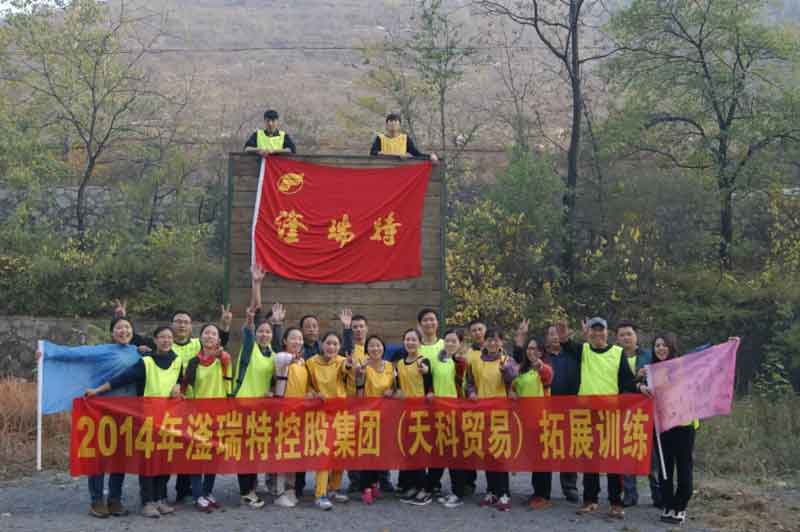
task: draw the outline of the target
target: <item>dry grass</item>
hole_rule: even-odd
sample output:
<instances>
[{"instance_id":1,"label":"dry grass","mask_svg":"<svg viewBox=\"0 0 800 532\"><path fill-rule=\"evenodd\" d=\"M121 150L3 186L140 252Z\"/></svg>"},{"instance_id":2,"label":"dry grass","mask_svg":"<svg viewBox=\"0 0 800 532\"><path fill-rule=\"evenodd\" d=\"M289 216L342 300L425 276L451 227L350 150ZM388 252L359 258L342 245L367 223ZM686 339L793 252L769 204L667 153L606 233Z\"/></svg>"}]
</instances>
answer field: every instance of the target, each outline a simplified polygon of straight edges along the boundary
<instances>
[{"instance_id":1,"label":"dry grass","mask_svg":"<svg viewBox=\"0 0 800 532\"><path fill-rule=\"evenodd\" d=\"M0 479L12 478L33 472L35 468L36 416L36 383L13 378L0 378ZM62 413L43 417L43 467L65 470L69 468L70 413Z\"/></svg>"}]
</instances>

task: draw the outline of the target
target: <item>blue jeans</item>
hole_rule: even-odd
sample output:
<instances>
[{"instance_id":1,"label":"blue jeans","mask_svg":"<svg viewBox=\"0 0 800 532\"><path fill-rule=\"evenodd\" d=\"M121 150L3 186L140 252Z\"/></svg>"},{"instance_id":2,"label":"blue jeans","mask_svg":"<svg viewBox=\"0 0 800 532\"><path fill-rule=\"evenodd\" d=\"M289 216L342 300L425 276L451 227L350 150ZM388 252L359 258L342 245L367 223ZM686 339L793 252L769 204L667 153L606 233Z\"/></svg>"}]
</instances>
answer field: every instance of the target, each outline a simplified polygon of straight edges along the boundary
<instances>
[{"instance_id":1,"label":"blue jeans","mask_svg":"<svg viewBox=\"0 0 800 532\"><path fill-rule=\"evenodd\" d=\"M203 475L191 475L191 486L192 496L196 501L200 497L209 495L212 493L215 481L215 474L207 474Z\"/></svg>"},{"instance_id":2,"label":"blue jeans","mask_svg":"<svg viewBox=\"0 0 800 532\"><path fill-rule=\"evenodd\" d=\"M92 503L103 500L104 483L105 475L100 473L99 475L93 475L88 477L88 487ZM125 477L125 473L113 473L109 475L109 480L108 489L109 491L108 500L121 500L123 483Z\"/></svg>"}]
</instances>

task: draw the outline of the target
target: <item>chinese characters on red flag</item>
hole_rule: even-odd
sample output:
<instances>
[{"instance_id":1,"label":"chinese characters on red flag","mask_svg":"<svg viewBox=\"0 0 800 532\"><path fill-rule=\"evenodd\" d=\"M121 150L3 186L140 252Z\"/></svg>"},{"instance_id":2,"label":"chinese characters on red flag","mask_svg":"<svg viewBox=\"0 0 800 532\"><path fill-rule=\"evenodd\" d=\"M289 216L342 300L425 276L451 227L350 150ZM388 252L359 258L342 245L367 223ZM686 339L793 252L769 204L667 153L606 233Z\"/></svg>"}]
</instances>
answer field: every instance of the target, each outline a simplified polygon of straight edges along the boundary
<instances>
[{"instance_id":1,"label":"chinese characters on red flag","mask_svg":"<svg viewBox=\"0 0 800 532\"><path fill-rule=\"evenodd\" d=\"M424 198L431 170L431 162L384 168L349 168L325 166L279 157L267 157L262 163L252 229L252 260L263 269L285 278L320 283L341 283L368 282L417 277L421 275L421 232Z\"/></svg>"},{"instance_id":2,"label":"chinese characters on red flag","mask_svg":"<svg viewBox=\"0 0 800 532\"><path fill-rule=\"evenodd\" d=\"M74 400L70 461L72 475L121 472L151 475L174 473L236 473L352 470L420 469L430 467L507 471L564 471L648 474L653 432L652 401L640 395L559 397L513 400L489 399L476 402L450 399L336 399L327 401L295 399L215 399L184 401L158 398L112 397Z\"/></svg>"}]
</instances>

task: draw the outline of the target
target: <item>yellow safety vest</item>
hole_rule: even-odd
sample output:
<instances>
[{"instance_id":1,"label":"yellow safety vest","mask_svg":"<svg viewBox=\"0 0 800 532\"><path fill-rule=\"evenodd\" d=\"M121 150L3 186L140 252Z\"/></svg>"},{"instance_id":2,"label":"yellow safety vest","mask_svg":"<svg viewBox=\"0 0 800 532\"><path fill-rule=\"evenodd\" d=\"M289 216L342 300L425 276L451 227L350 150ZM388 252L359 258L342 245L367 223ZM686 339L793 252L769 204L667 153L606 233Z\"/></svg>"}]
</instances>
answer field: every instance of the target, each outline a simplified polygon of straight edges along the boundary
<instances>
[{"instance_id":1,"label":"yellow safety vest","mask_svg":"<svg viewBox=\"0 0 800 532\"><path fill-rule=\"evenodd\" d=\"M480 357L473 359L470 364L470 368L477 392L478 398L506 397L507 393L506 388L500 368L506 363L508 357L503 355L497 359L490 361L485 361Z\"/></svg>"},{"instance_id":2,"label":"yellow safety vest","mask_svg":"<svg viewBox=\"0 0 800 532\"><path fill-rule=\"evenodd\" d=\"M420 344L418 350L419 354L428 359L431 360L434 358L438 357L439 353L444 349L444 339L438 339L435 343L431 344Z\"/></svg>"},{"instance_id":3,"label":"yellow safety vest","mask_svg":"<svg viewBox=\"0 0 800 532\"><path fill-rule=\"evenodd\" d=\"M378 135L381 145L381 153L388 155L403 155L407 153L407 136L404 134L400 134L395 137L389 137L380 133Z\"/></svg>"},{"instance_id":4,"label":"yellow safety vest","mask_svg":"<svg viewBox=\"0 0 800 532\"><path fill-rule=\"evenodd\" d=\"M182 361L180 357L176 357L167 369L161 369L156 363L152 356L146 356L142 358L144 364L146 376L143 397L169 397L172 389L177 382L182 368Z\"/></svg>"},{"instance_id":5,"label":"yellow safety vest","mask_svg":"<svg viewBox=\"0 0 800 532\"><path fill-rule=\"evenodd\" d=\"M264 130L257 130L256 134L257 138L257 148L264 150L278 150L283 149L284 145L285 132L279 130L277 135L273 136L268 136Z\"/></svg>"},{"instance_id":6,"label":"yellow safety vest","mask_svg":"<svg viewBox=\"0 0 800 532\"><path fill-rule=\"evenodd\" d=\"M605 352L595 352L589 343L584 343L581 355L581 381L578 395L584 396L589 395L616 395L620 393L619 386L619 377L620 366L622 362L623 350L621 346L613 346Z\"/></svg>"},{"instance_id":7,"label":"yellow safety vest","mask_svg":"<svg viewBox=\"0 0 800 532\"><path fill-rule=\"evenodd\" d=\"M236 393L236 398L245 398L264 397L269 390L275 367L274 360L271 356L265 356L262 352L258 344L254 343L241 385ZM240 355L237 361L237 366L235 374L239 375L239 364L243 356Z\"/></svg>"},{"instance_id":8,"label":"yellow safety vest","mask_svg":"<svg viewBox=\"0 0 800 532\"><path fill-rule=\"evenodd\" d=\"M423 376L419 371L417 361L407 365L405 358L396 362L396 367L398 378L398 383L401 390L406 397L424 397L425 393Z\"/></svg>"},{"instance_id":9,"label":"yellow safety vest","mask_svg":"<svg viewBox=\"0 0 800 532\"><path fill-rule=\"evenodd\" d=\"M394 369L391 363L384 361L382 371L377 371L370 364L365 367L364 397L382 397L386 390L394 390Z\"/></svg>"},{"instance_id":10,"label":"yellow safety vest","mask_svg":"<svg viewBox=\"0 0 800 532\"><path fill-rule=\"evenodd\" d=\"M228 386L224 377L221 363L218 359L206 367L201 364L197 365L192 397L197 399L206 398L226 398L228 395Z\"/></svg>"},{"instance_id":11,"label":"yellow safety vest","mask_svg":"<svg viewBox=\"0 0 800 532\"><path fill-rule=\"evenodd\" d=\"M455 380L456 378L456 369L454 360L451 357L444 361L440 360L438 355L428 359L431 365L434 395L437 397L456 398L458 397L457 389Z\"/></svg>"}]
</instances>

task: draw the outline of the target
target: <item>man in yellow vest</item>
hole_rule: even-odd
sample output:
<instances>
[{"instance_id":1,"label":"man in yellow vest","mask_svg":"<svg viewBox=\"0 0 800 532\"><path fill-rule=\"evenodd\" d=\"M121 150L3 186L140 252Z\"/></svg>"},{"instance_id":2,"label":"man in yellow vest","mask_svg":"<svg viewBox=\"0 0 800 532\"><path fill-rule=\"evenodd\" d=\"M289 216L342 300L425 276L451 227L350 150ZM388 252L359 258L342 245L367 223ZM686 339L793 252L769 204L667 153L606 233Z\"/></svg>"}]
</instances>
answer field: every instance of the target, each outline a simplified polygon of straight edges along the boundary
<instances>
[{"instance_id":1,"label":"man in yellow vest","mask_svg":"<svg viewBox=\"0 0 800 532\"><path fill-rule=\"evenodd\" d=\"M370 155L374 156L381 155L388 155L397 156L404 159L414 157L428 158L435 163L439 161L435 153L427 154L420 152L416 147L412 139L401 130L401 118L399 114L391 113L386 118L386 134L377 134L370 150Z\"/></svg>"},{"instance_id":2,"label":"man in yellow vest","mask_svg":"<svg viewBox=\"0 0 800 532\"><path fill-rule=\"evenodd\" d=\"M252 134L245 145L245 152L256 152L263 157L270 155L285 153L296 153L296 147L289 135L283 131L279 129L279 116L276 110L267 110L264 114L265 128L258 130Z\"/></svg>"},{"instance_id":3,"label":"man in yellow vest","mask_svg":"<svg viewBox=\"0 0 800 532\"><path fill-rule=\"evenodd\" d=\"M563 354L577 360L578 372L578 396L607 395L617 395L623 393L635 393L636 387L633 373L625 358L622 346L608 344L608 328L606 320L600 317L590 318L583 326L583 334L587 341L583 343L574 342L570 339L571 333L566 323L562 321L556 325ZM597 511L600 488L599 473L583 473L583 504L578 511L579 515ZM608 515L613 518L624 518L624 511L622 503L622 477L618 474L607 474L607 482L609 499L611 508Z\"/></svg>"}]
</instances>

